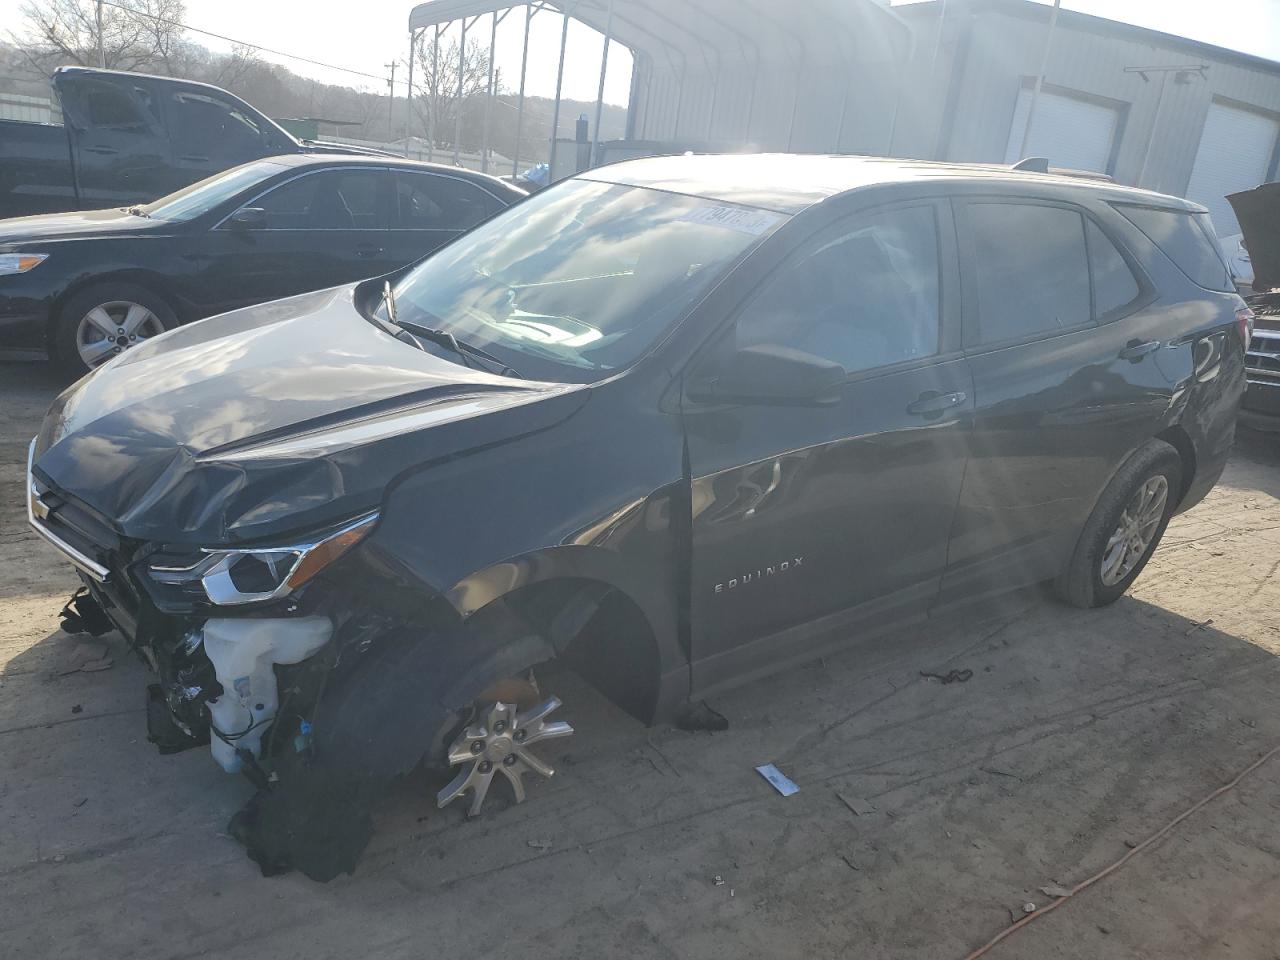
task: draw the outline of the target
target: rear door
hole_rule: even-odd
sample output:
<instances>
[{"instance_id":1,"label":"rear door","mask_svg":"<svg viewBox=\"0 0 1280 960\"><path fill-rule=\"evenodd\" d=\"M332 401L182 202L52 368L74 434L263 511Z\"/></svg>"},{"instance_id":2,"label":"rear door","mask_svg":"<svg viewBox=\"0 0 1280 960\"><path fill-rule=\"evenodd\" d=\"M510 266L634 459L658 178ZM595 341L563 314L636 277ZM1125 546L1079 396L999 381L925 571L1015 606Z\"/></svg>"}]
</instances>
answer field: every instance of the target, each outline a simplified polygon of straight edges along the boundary
<instances>
[{"instance_id":1,"label":"rear door","mask_svg":"<svg viewBox=\"0 0 1280 960\"><path fill-rule=\"evenodd\" d=\"M265 215L261 224L246 228L227 220L208 232L200 285L201 313L208 313L356 281L388 272L396 265L388 256L392 198L391 172L385 168L355 165L306 172L279 184L241 206L261 208Z\"/></svg>"},{"instance_id":2,"label":"rear door","mask_svg":"<svg viewBox=\"0 0 1280 960\"><path fill-rule=\"evenodd\" d=\"M958 508L943 592L944 601L1046 579L1060 572L1101 490L1126 455L1158 431L1175 392L1159 361L1170 331L1149 279L1124 245L1115 212L1101 204L1092 210L1047 199L978 198L956 201L965 303L965 347L973 372L976 405L971 453Z\"/></svg>"},{"instance_id":3,"label":"rear door","mask_svg":"<svg viewBox=\"0 0 1280 960\"><path fill-rule=\"evenodd\" d=\"M949 208L944 203L916 202L860 213L839 221L805 242L759 286L691 374L739 346L776 344L840 363L849 375L836 405L801 407L684 403L692 494L692 631L695 687L702 690L797 656L830 639L836 625L923 614L938 590L955 503L963 475L972 389L966 361L959 353L958 294Z\"/></svg>"},{"instance_id":4,"label":"rear door","mask_svg":"<svg viewBox=\"0 0 1280 960\"><path fill-rule=\"evenodd\" d=\"M75 155L75 172L81 203L86 208L121 206L154 200L170 191L170 149L159 105L155 102L148 83L128 77L63 79L57 84Z\"/></svg>"},{"instance_id":5,"label":"rear door","mask_svg":"<svg viewBox=\"0 0 1280 960\"><path fill-rule=\"evenodd\" d=\"M419 259L475 226L504 207L503 203L479 186L463 178L435 172L398 169L394 174L396 183L395 224L390 240L387 258L398 265Z\"/></svg>"}]
</instances>

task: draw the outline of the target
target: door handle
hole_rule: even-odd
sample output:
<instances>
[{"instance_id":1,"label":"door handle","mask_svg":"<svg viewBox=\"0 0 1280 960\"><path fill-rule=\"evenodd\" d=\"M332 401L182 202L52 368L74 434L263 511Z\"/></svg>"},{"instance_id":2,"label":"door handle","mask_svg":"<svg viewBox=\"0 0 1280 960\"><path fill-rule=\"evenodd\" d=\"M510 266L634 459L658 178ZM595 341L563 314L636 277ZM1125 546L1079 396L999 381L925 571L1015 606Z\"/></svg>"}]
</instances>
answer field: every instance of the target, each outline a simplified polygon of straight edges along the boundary
<instances>
[{"instance_id":1,"label":"door handle","mask_svg":"<svg viewBox=\"0 0 1280 960\"><path fill-rule=\"evenodd\" d=\"M88 146L83 148L84 153L85 152L103 155L113 155L118 154L119 151L115 148L99 146Z\"/></svg>"},{"instance_id":2,"label":"door handle","mask_svg":"<svg viewBox=\"0 0 1280 960\"><path fill-rule=\"evenodd\" d=\"M967 394L963 392L940 394L935 391L927 391L905 408L908 414L927 417L936 417L951 409L961 405L967 400Z\"/></svg>"},{"instance_id":3,"label":"door handle","mask_svg":"<svg viewBox=\"0 0 1280 960\"><path fill-rule=\"evenodd\" d=\"M1119 359L1128 360L1136 364L1143 358L1159 349L1162 344L1158 341L1140 341L1135 339L1130 341L1118 354Z\"/></svg>"},{"instance_id":4,"label":"door handle","mask_svg":"<svg viewBox=\"0 0 1280 960\"><path fill-rule=\"evenodd\" d=\"M206 163L210 162L210 158L208 156L194 155L182 155L177 159L187 162L197 162Z\"/></svg>"},{"instance_id":5,"label":"door handle","mask_svg":"<svg viewBox=\"0 0 1280 960\"><path fill-rule=\"evenodd\" d=\"M370 244L363 244L356 247L356 254L358 258L368 259L376 257L383 253L383 247L378 246L374 246Z\"/></svg>"}]
</instances>

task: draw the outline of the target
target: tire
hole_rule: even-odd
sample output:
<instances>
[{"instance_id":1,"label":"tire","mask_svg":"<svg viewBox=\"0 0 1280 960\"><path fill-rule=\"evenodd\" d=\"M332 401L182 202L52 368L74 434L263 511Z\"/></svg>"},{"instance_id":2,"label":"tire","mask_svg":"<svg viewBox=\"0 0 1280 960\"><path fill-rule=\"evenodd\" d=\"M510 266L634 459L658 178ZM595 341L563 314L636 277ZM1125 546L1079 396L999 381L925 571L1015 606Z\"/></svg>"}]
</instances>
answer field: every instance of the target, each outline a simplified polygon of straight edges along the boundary
<instances>
[{"instance_id":1,"label":"tire","mask_svg":"<svg viewBox=\"0 0 1280 960\"><path fill-rule=\"evenodd\" d=\"M312 749L301 754L284 741L272 761L276 782L258 792L230 821L228 829L267 876L296 869L320 883L353 871L373 832L372 808L396 780L425 760L439 759L450 731L458 727L456 708L506 676L513 675L554 653L550 648L529 642L506 645L500 636L417 638L407 634L386 636L348 672L333 676L316 709Z\"/></svg>"},{"instance_id":2,"label":"tire","mask_svg":"<svg viewBox=\"0 0 1280 960\"><path fill-rule=\"evenodd\" d=\"M1124 594L1143 569L1159 543L1181 495L1183 470L1180 456L1172 446L1154 438L1133 453L1108 484L1085 525L1068 566L1054 583L1055 594L1065 603L1081 608L1094 608L1111 604ZM1113 539L1121 535L1122 520L1130 530L1139 531L1144 515L1152 526L1135 534L1146 547L1138 551L1132 538L1123 539L1115 546ZM1163 503L1157 518L1155 496L1163 486ZM1133 517L1125 514L1136 506L1142 510ZM1152 494L1152 500L1144 501L1139 496L1146 493Z\"/></svg>"},{"instance_id":3,"label":"tire","mask_svg":"<svg viewBox=\"0 0 1280 960\"><path fill-rule=\"evenodd\" d=\"M131 282L106 282L91 285L73 294L58 309L51 334L52 355L55 362L64 372L77 377L133 346L178 324L177 314L164 298L146 287ZM108 337L114 333L90 318L95 311L115 322L115 335L124 339L113 345Z\"/></svg>"}]
</instances>

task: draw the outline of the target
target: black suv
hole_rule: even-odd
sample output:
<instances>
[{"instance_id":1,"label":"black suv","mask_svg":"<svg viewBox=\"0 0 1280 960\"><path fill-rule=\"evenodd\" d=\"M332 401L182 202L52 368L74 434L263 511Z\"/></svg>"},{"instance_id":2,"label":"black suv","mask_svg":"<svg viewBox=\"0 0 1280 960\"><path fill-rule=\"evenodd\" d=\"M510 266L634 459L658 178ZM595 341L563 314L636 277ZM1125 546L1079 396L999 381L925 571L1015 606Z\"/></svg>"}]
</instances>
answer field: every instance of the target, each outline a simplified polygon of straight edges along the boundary
<instances>
[{"instance_id":1,"label":"black suv","mask_svg":"<svg viewBox=\"0 0 1280 960\"><path fill-rule=\"evenodd\" d=\"M560 701L538 694L532 667L559 658L644 722L708 720L692 703L785 663L1024 584L1052 580L1065 602L1088 608L1117 600L1143 568L1172 514L1198 502L1220 477L1232 442L1250 319L1196 205L1148 192L1003 168L833 157L706 156L640 160L598 169L533 195L390 281L366 281L228 313L166 333L104 365L58 398L31 448L30 508L33 527L78 566L87 591L70 604L69 628L120 629L159 677L148 693L150 738L166 751L207 742L225 769L245 771L261 789L230 826L267 873L295 866L320 879L351 868L370 833L369 805L390 780L424 761L456 774L437 799L465 798L476 815L495 777L522 799L526 774L551 775L535 745L573 730L548 716Z\"/></svg>"}]
</instances>

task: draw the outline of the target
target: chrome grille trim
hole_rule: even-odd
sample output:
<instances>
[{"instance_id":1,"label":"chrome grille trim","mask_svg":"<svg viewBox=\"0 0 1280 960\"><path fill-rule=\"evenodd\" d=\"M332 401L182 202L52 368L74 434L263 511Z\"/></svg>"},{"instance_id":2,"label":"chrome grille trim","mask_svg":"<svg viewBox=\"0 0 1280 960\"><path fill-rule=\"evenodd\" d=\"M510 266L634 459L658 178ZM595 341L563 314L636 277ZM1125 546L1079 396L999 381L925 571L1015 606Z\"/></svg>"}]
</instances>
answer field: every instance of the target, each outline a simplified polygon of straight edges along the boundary
<instances>
[{"instance_id":1,"label":"chrome grille trim","mask_svg":"<svg viewBox=\"0 0 1280 960\"><path fill-rule=\"evenodd\" d=\"M38 535L61 553L78 569L101 584L109 581L109 570L73 547L48 528L42 521L48 512L43 507L33 474L34 453L37 440L33 439L29 447L27 471L27 509L28 523ZM43 510L41 517L37 518L37 505Z\"/></svg>"}]
</instances>

